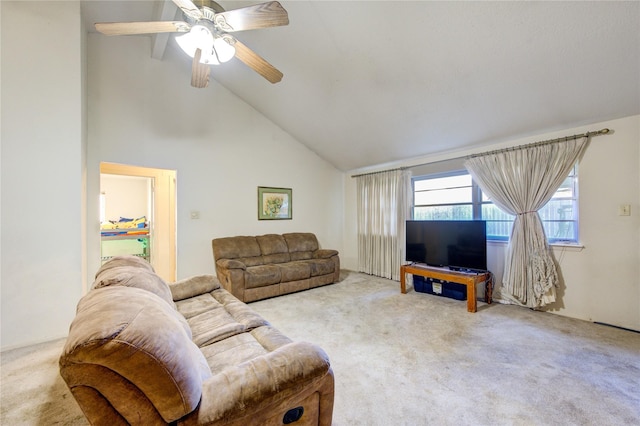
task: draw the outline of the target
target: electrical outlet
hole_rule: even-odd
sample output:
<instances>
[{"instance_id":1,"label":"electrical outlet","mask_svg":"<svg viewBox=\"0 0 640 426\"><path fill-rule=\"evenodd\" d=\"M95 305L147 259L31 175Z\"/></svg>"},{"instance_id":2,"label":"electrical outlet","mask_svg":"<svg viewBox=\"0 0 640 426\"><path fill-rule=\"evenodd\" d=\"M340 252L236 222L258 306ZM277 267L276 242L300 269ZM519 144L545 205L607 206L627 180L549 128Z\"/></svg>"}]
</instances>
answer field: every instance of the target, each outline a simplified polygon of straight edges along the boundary
<instances>
[{"instance_id":1,"label":"electrical outlet","mask_svg":"<svg viewBox=\"0 0 640 426\"><path fill-rule=\"evenodd\" d=\"M619 216L630 216L631 214L631 205L629 204L621 204L619 207Z\"/></svg>"},{"instance_id":2,"label":"electrical outlet","mask_svg":"<svg viewBox=\"0 0 640 426\"><path fill-rule=\"evenodd\" d=\"M190 218L193 219L198 219L200 218L200 214L199 211L191 211L190 214Z\"/></svg>"}]
</instances>

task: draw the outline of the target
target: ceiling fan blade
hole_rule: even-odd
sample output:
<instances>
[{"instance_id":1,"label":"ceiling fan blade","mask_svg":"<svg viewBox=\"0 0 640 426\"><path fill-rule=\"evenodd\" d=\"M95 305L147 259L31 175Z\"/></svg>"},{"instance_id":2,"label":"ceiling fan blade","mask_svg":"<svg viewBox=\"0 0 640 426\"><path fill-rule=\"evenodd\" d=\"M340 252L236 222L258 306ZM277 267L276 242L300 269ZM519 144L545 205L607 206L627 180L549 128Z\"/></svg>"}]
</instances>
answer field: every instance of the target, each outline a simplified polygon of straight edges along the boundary
<instances>
[{"instance_id":1,"label":"ceiling fan blade","mask_svg":"<svg viewBox=\"0 0 640 426\"><path fill-rule=\"evenodd\" d=\"M235 40L234 46L235 48L235 57L244 63L262 76L270 82L274 84L282 80L283 74L265 60L239 41Z\"/></svg>"},{"instance_id":2,"label":"ceiling fan blade","mask_svg":"<svg viewBox=\"0 0 640 426\"><path fill-rule=\"evenodd\" d=\"M208 86L210 70L210 66L200 63L201 55L202 52L201 49L197 49L193 59L192 66L192 72L191 85L196 88L205 88Z\"/></svg>"},{"instance_id":3,"label":"ceiling fan blade","mask_svg":"<svg viewBox=\"0 0 640 426\"><path fill-rule=\"evenodd\" d=\"M95 26L96 30L105 35L130 35L155 33L174 32L188 32L190 29L190 25L185 22L177 21L162 21L160 22L124 22L102 23L96 23Z\"/></svg>"},{"instance_id":4,"label":"ceiling fan blade","mask_svg":"<svg viewBox=\"0 0 640 426\"><path fill-rule=\"evenodd\" d=\"M287 25L289 24L288 13L278 1L272 1L242 8L214 14L214 20L219 29L228 32L241 31Z\"/></svg>"},{"instance_id":5,"label":"ceiling fan blade","mask_svg":"<svg viewBox=\"0 0 640 426\"><path fill-rule=\"evenodd\" d=\"M174 3L188 16L196 20L202 19L204 16L201 10L190 0L173 0Z\"/></svg>"}]
</instances>

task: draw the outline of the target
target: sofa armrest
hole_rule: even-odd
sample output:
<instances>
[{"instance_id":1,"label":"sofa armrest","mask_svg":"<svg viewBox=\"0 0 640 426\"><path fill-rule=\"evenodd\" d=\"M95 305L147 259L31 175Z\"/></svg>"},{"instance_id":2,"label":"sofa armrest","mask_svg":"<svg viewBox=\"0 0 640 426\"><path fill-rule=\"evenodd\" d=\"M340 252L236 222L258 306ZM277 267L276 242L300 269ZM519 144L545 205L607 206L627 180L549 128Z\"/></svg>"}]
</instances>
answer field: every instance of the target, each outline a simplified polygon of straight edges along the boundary
<instances>
[{"instance_id":1,"label":"sofa armrest","mask_svg":"<svg viewBox=\"0 0 640 426\"><path fill-rule=\"evenodd\" d=\"M247 416L251 412L258 412L298 393L324 378L330 372L330 364L327 354L318 346L305 342L295 342L282 346L274 351L227 369L206 380L203 384L203 391L199 409L184 419L184 424L210 424L221 420Z\"/></svg>"},{"instance_id":2,"label":"sofa armrest","mask_svg":"<svg viewBox=\"0 0 640 426\"><path fill-rule=\"evenodd\" d=\"M220 288L220 283L214 275L200 275L187 278L169 284L174 303L175 302L210 292L216 289Z\"/></svg>"},{"instance_id":3,"label":"sofa armrest","mask_svg":"<svg viewBox=\"0 0 640 426\"><path fill-rule=\"evenodd\" d=\"M319 249L314 252L314 258L330 258L339 254L337 250L327 249Z\"/></svg>"},{"instance_id":4,"label":"sofa armrest","mask_svg":"<svg viewBox=\"0 0 640 426\"><path fill-rule=\"evenodd\" d=\"M221 267L227 269L239 269L246 270L246 265L242 262L238 260L232 259L221 259L216 261L216 264Z\"/></svg>"}]
</instances>

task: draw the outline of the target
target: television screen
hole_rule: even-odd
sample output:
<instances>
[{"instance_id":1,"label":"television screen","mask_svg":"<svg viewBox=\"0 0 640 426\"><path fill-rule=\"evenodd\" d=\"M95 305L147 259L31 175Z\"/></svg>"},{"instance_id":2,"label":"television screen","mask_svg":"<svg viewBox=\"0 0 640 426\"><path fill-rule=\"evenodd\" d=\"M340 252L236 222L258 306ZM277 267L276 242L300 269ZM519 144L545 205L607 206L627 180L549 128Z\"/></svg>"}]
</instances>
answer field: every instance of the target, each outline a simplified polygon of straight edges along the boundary
<instances>
[{"instance_id":1,"label":"television screen","mask_svg":"<svg viewBox=\"0 0 640 426\"><path fill-rule=\"evenodd\" d=\"M406 260L410 262L424 263L431 266L448 267L452 269L471 270L486 270L486 221L415 221L411 220L406 222Z\"/></svg>"}]
</instances>

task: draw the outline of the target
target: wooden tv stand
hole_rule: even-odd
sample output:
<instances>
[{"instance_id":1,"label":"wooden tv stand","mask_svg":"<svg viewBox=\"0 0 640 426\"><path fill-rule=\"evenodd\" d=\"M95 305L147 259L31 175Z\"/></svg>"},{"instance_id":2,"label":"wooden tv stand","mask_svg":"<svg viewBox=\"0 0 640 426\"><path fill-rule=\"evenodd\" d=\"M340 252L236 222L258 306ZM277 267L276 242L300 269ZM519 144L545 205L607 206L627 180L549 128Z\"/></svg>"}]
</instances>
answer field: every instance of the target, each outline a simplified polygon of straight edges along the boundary
<instances>
[{"instance_id":1,"label":"wooden tv stand","mask_svg":"<svg viewBox=\"0 0 640 426\"><path fill-rule=\"evenodd\" d=\"M492 301L493 280L490 272L471 273L451 270L447 268L441 268L418 264L409 264L407 265L402 265L400 269L400 279L401 293L405 294L407 292L406 287L406 274L409 274L463 284L467 286L467 308L468 312L477 312L476 289L476 283L485 282L485 296L484 301L490 305Z\"/></svg>"}]
</instances>

